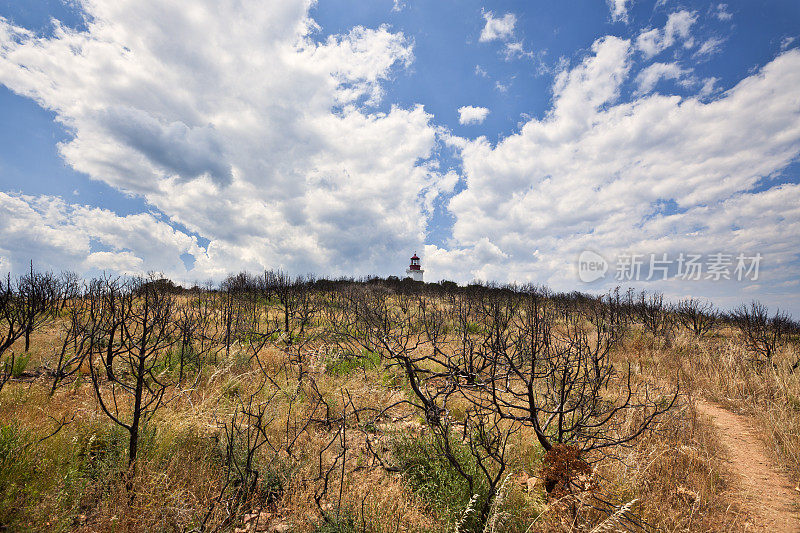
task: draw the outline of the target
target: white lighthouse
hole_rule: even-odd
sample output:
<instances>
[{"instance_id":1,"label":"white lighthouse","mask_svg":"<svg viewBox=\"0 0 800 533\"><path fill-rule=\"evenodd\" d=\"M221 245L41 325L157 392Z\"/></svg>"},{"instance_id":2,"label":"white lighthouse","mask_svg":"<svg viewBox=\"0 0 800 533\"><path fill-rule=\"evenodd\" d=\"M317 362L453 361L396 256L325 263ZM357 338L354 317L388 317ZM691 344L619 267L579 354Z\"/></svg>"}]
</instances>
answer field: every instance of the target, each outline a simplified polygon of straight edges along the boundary
<instances>
[{"instance_id":1,"label":"white lighthouse","mask_svg":"<svg viewBox=\"0 0 800 533\"><path fill-rule=\"evenodd\" d=\"M423 281L424 270L420 267L420 259L415 252L411 259L411 263L406 271L407 277L411 277L415 281Z\"/></svg>"}]
</instances>

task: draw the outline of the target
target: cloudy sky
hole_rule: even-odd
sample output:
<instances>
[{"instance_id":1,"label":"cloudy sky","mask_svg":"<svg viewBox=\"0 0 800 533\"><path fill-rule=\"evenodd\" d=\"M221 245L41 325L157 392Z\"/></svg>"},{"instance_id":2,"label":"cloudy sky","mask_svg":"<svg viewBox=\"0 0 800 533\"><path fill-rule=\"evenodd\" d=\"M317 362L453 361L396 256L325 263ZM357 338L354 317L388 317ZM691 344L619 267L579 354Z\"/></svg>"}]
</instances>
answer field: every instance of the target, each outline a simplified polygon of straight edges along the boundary
<instances>
[{"instance_id":1,"label":"cloudy sky","mask_svg":"<svg viewBox=\"0 0 800 533\"><path fill-rule=\"evenodd\" d=\"M402 274L414 250L422 256L426 279L533 281L564 290L600 291L619 284L662 290L672 297L707 296L724 305L753 298L800 313L800 4L794 0L707 2L631 0L539 1L397 0L0 0L0 271L19 271L32 259L42 268L69 269L82 273L159 271L179 281L219 279L229 272L270 268L323 275ZM589 284L580 280L578 258L587 250L607 261L607 274ZM687 279L680 259L692 256L703 269L698 279ZM759 266L742 277L737 257ZM643 264L638 275L624 265Z\"/></svg>"}]
</instances>

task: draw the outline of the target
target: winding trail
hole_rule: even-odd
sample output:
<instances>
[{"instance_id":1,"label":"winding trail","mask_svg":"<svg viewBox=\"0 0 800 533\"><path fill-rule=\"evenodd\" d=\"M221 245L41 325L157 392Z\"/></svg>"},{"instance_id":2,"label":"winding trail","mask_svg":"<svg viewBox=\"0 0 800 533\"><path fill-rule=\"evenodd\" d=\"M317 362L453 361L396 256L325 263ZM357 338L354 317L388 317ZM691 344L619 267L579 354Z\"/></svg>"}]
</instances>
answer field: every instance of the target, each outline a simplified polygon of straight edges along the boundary
<instances>
[{"instance_id":1,"label":"winding trail","mask_svg":"<svg viewBox=\"0 0 800 533\"><path fill-rule=\"evenodd\" d=\"M745 531L783 532L800 533L800 493L794 488L789 477L771 464L763 444L759 441L746 417L733 413L714 404L698 399L696 403L697 412L701 415L710 418L727 453L726 461L736 478L733 482L735 497L740 498L742 508L752 520Z\"/></svg>"}]
</instances>

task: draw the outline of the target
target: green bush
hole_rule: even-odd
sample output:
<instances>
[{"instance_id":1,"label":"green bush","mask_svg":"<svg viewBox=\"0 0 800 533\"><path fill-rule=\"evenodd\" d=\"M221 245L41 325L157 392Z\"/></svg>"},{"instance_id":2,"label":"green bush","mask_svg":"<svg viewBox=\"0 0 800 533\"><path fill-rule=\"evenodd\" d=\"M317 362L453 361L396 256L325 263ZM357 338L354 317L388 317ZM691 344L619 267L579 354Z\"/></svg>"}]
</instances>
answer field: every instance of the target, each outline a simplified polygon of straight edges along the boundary
<instances>
[{"instance_id":1,"label":"green bush","mask_svg":"<svg viewBox=\"0 0 800 533\"><path fill-rule=\"evenodd\" d=\"M58 521L50 524L49 530L68 530L74 517L87 505L86 494L90 486L97 488L95 498L102 497L104 488L112 477L111 472L118 471L119 459L124 456L124 446L112 430L103 428L95 430L87 429L77 434L64 430L43 441L41 435L15 425L2 425L0 429L0 525L14 531L38 530L43 520L52 521L53 517L58 517Z\"/></svg>"},{"instance_id":2,"label":"green bush","mask_svg":"<svg viewBox=\"0 0 800 533\"><path fill-rule=\"evenodd\" d=\"M113 471L126 467L128 436L124 429L118 426L83 432L75 437L77 447L76 451L75 464L81 474L88 479L98 481L104 480Z\"/></svg>"},{"instance_id":3,"label":"green bush","mask_svg":"<svg viewBox=\"0 0 800 533\"><path fill-rule=\"evenodd\" d=\"M477 334L482 332L484 328L481 324L477 323L471 323L467 324L466 329L467 333L472 334Z\"/></svg>"},{"instance_id":4,"label":"green bush","mask_svg":"<svg viewBox=\"0 0 800 533\"><path fill-rule=\"evenodd\" d=\"M369 351L364 351L361 355L349 354L328 359L325 366L326 373L336 377L347 376L355 370L360 369L366 371L379 368L381 361L380 354Z\"/></svg>"},{"instance_id":5,"label":"green bush","mask_svg":"<svg viewBox=\"0 0 800 533\"><path fill-rule=\"evenodd\" d=\"M30 361L31 354L27 352L18 355L14 358L14 362L12 370L12 376L15 378L19 378L26 369Z\"/></svg>"},{"instance_id":6,"label":"green bush","mask_svg":"<svg viewBox=\"0 0 800 533\"><path fill-rule=\"evenodd\" d=\"M3 424L0 428L0 522L4 525L16 523L23 512L23 508L38 499L40 485L36 482L40 472L34 455L28 451L34 442L31 435L17 427Z\"/></svg>"},{"instance_id":7,"label":"green bush","mask_svg":"<svg viewBox=\"0 0 800 533\"><path fill-rule=\"evenodd\" d=\"M438 436L423 435L418 437L398 436L392 442L392 453L407 482L415 493L440 518L452 524L456 523L463 515L473 496L464 478L442 452L443 444ZM475 482L473 490L478 496L475 503L479 507L489 496L489 491L473 456L465 445L455 439L451 439L450 448L462 469L468 474L473 476ZM476 513L472 513L463 523L461 531L480 531L482 528Z\"/></svg>"}]
</instances>

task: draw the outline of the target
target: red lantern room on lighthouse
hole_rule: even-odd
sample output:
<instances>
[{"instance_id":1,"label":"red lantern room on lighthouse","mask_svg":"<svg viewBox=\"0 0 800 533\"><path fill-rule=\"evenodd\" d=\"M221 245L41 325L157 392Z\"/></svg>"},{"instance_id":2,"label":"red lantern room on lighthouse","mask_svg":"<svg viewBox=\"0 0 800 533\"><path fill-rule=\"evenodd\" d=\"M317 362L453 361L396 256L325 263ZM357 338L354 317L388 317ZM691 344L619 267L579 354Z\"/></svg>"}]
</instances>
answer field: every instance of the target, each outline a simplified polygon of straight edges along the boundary
<instances>
[{"instance_id":1,"label":"red lantern room on lighthouse","mask_svg":"<svg viewBox=\"0 0 800 533\"><path fill-rule=\"evenodd\" d=\"M411 258L411 262L406 272L407 276L412 278L415 281L423 281L424 270L420 267L420 258L415 253Z\"/></svg>"}]
</instances>

